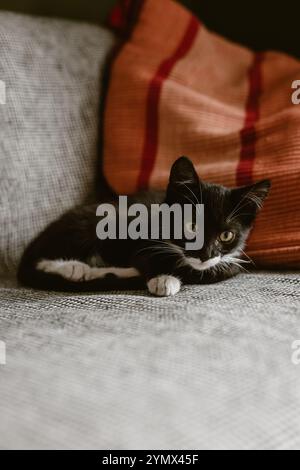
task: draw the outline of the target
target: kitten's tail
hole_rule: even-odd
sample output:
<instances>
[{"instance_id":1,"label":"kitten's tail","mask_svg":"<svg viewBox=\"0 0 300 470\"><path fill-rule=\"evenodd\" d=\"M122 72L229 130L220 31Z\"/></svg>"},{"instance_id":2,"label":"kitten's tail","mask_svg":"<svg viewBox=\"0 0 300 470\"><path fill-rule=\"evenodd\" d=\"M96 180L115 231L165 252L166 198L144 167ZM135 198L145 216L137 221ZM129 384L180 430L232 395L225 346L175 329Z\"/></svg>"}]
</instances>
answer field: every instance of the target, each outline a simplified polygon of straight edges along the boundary
<instances>
[{"instance_id":1,"label":"kitten's tail","mask_svg":"<svg viewBox=\"0 0 300 470\"><path fill-rule=\"evenodd\" d=\"M109 275L102 279L98 279L87 281L77 282L68 280L57 274L48 273L38 270L34 264L26 264L26 257L24 257L20 264L17 277L20 284L26 287L32 288L45 291L68 292L77 293L95 293L113 291L136 290L145 290L145 283L142 278L137 277L135 278L125 279L119 278L113 275Z\"/></svg>"}]
</instances>

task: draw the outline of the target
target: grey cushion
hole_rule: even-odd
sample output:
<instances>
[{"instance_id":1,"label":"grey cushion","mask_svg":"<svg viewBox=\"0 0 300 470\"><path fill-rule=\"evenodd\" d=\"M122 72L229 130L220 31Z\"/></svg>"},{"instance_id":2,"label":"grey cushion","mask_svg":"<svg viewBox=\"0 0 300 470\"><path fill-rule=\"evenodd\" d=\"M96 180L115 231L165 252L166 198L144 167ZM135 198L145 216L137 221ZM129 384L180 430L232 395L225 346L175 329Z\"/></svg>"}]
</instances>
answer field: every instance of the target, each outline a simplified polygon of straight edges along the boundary
<instances>
[{"instance_id":1,"label":"grey cushion","mask_svg":"<svg viewBox=\"0 0 300 470\"><path fill-rule=\"evenodd\" d=\"M100 93L100 79L104 61L113 44L112 34L100 27L65 21L35 18L2 12L0 16L0 79L6 83L7 93L7 104L0 107L0 271L14 271L25 245L47 224L73 205L82 203L94 188L96 172L99 97Z\"/></svg>"},{"instance_id":2,"label":"grey cushion","mask_svg":"<svg viewBox=\"0 0 300 470\"><path fill-rule=\"evenodd\" d=\"M292 342L300 338L299 319L300 311L299 274L258 273L244 275L219 285L187 287L176 297L163 299L153 298L142 292L125 294L73 295L42 293L19 289L9 280L3 281L0 291L0 338L7 343L7 366L0 366L0 447L5 448L68 448L100 449L164 448L187 449L223 448L300 449L300 367L292 364Z\"/></svg>"}]
</instances>

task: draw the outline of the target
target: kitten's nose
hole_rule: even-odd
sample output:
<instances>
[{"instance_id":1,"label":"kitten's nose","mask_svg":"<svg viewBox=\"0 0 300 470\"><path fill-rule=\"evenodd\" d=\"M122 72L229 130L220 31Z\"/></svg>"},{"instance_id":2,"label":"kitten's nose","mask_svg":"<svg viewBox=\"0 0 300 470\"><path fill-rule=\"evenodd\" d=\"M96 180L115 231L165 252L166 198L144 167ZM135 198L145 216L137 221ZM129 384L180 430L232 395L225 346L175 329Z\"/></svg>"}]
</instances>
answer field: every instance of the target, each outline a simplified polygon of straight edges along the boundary
<instances>
[{"instance_id":1,"label":"kitten's nose","mask_svg":"<svg viewBox=\"0 0 300 470\"><path fill-rule=\"evenodd\" d=\"M203 262L208 261L208 260L216 257L219 256L219 253L217 249L213 247L206 249L201 252L200 253L200 258L201 262Z\"/></svg>"}]
</instances>

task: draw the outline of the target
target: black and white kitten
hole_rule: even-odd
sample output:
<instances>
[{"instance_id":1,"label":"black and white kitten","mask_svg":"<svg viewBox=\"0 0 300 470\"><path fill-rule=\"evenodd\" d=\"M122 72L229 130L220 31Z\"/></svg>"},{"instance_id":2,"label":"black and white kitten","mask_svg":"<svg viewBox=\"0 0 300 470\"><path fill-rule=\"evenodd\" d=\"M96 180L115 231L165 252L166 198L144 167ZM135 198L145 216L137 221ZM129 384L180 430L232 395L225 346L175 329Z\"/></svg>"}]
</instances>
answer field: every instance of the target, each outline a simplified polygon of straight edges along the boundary
<instances>
[{"instance_id":1,"label":"black and white kitten","mask_svg":"<svg viewBox=\"0 0 300 470\"><path fill-rule=\"evenodd\" d=\"M251 186L234 189L229 189L222 186L206 183L200 180L191 161L185 157L181 157L172 167L167 192L150 192L129 198L129 204L138 202L149 205L166 202L169 206L175 203L182 205L204 203L204 247L198 252L185 251L185 240L130 240L99 240L95 231L100 218L96 216L96 205L75 209L69 212L53 223L28 246L19 265L18 278L23 285L39 289L74 292L94 292L111 290L134 289L147 287L151 294L159 296L171 296L179 292L182 284L202 284L219 282L238 274L242 268L245 244L256 217L269 191L271 183L265 180ZM111 201L117 206L116 201Z\"/></svg>"}]
</instances>

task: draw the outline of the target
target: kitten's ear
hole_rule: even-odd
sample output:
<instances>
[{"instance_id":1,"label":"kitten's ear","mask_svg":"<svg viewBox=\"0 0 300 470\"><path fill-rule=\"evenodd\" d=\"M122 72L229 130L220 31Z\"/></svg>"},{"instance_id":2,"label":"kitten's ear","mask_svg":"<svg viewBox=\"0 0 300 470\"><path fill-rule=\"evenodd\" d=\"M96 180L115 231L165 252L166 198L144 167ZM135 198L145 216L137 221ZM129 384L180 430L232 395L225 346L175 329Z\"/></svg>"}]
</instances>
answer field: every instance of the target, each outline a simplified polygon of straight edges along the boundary
<instances>
[{"instance_id":1,"label":"kitten's ear","mask_svg":"<svg viewBox=\"0 0 300 470\"><path fill-rule=\"evenodd\" d=\"M169 182L170 185L192 185L199 184L199 179L193 164L188 158L183 156L178 159L173 165L171 170Z\"/></svg>"},{"instance_id":2,"label":"kitten's ear","mask_svg":"<svg viewBox=\"0 0 300 470\"><path fill-rule=\"evenodd\" d=\"M262 209L264 201L268 195L271 187L271 180L263 180L255 184L239 188L232 190L232 195L233 209L234 211L233 216L236 216L249 225L253 223L256 216L258 212Z\"/></svg>"}]
</instances>

